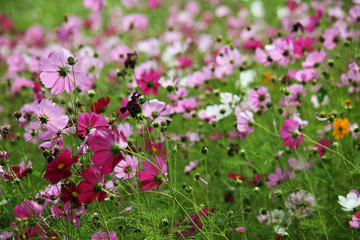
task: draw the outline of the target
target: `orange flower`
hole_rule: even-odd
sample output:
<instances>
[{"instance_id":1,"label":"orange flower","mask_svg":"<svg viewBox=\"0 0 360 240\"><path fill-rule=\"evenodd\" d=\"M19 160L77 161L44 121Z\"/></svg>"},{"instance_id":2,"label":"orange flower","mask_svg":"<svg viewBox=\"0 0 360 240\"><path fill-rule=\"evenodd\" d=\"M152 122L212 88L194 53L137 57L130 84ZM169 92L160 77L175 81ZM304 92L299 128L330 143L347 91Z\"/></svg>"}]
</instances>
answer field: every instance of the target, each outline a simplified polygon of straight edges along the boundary
<instances>
[{"instance_id":1,"label":"orange flower","mask_svg":"<svg viewBox=\"0 0 360 240\"><path fill-rule=\"evenodd\" d=\"M349 133L349 127L350 125L348 119L346 118L343 119L339 118L333 122L334 129L335 129L332 134L333 134L334 138L337 140L344 137L344 135Z\"/></svg>"},{"instance_id":2,"label":"orange flower","mask_svg":"<svg viewBox=\"0 0 360 240\"><path fill-rule=\"evenodd\" d=\"M271 77L271 71L268 70L264 72L264 82L266 83L270 81Z\"/></svg>"}]
</instances>

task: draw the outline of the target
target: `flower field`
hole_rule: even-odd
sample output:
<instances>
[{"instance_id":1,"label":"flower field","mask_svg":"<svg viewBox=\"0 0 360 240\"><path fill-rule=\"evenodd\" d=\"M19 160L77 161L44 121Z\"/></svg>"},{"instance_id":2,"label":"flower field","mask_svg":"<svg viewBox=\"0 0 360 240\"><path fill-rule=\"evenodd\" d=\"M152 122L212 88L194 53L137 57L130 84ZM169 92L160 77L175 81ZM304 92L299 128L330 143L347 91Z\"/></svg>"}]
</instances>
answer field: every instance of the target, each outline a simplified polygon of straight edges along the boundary
<instances>
[{"instance_id":1,"label":"flower field","mask_svg":"<svg viewBox=\"0 0 360 240\"><path fill-rule=\"evenodd\" d=\"M141 239L234 239L238 240L267 239L360 239L360 130L360 66L360 0L283 1L247 0L96 0L69 1L18 0L3 3L0 15L0 239L92 239L96 240Z\"/></svg>"}]
</instances>

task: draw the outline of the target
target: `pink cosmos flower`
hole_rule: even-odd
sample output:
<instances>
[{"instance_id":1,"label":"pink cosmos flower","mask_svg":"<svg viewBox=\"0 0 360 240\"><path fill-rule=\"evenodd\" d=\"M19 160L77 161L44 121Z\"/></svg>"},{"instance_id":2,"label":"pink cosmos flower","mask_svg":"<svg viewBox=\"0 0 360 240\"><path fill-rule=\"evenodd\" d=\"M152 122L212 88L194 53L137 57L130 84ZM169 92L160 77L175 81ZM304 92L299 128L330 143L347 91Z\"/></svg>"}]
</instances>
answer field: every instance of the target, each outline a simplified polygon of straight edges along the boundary
<instances>
[{"instance_id":1,"label":"pink cosmos flower","mask_svg":"<svg viewBox=\"0 0 360 240\"><path fill-rule=\"evenodd\" d=\"M245 230L245 228L243 227L239 227L234 230L237 232L244 232Z\"/></svg>"},{"instance_id":2,"label":"pink cosmos flower","mask_svg":"<svg viewBox=\"0 0 360 240\"><path fill-rule=\"evenodd\" d=\"M190 160L189 165L185 166L184 172L186 173L191 171L196 167L198 166L198 160L194 160L196 161L191 161Z\"/></svg>"},{"instance_id":3,"label":"pink cosmos flower","mask_svg":"<svg viewBox=\"0 0 360 240\"><path fill-rule=\"evenodd\" d=\"M53 204L50 208L50 210L53 216L63 218L67 221L69 222L73 222L75 228L81 227L80 226L80 217L84 215L86 213L87 209L83 206L80 207L82 208L72 209L71 207L71 203L69 202L65 203L67 204L62 204L64 205L59 207L55 204Z\"/></svg>"},{"instance_id":4,"label":"pink cosmos flower","mask_svg":"<svg viewBox=\"0 0 360 240\"><path fill-rule=\"evenodd\" d=\"M350 221L349 222L350 227L358 229L360 226L359 227L360 219L360 211L358 211L352 216L352 220Z\"/></svg>"},{"instance_id":5,"label":"pink cosmos flower","mask_svg":"<svg viewBox=\"0 0 360 240\"><path fill-rule=\"evenodd\" d=\"M39 103L35 102L33 103L33 107L34 115L40 120L43 125L44 126L55 133L61 130L66 127L67 123L68 123L69 117L65 115L65 110L51 101L46 99L44 99Z\"/></svg>"},{"instance_id":6,"label":"pink cosmos flower","mask_svg":"<svg viewBox=\"0 0 360 240\"><path fill-rule=\"evenodd\" d=\"M319 66L324 60L327 55L325 51L323 50L319 50L321 51L315 51L309 54L306 59L305 62L302 63L302 67L305 68L315 68Z\"/></svg>"},{"instance_id":7,"label":"pink cosmos flower","mask_svg":"<svg viewBox=\"0 0 360 240\"><path fill-rule=\"evenodd\" d=\"M17 73L22 71L25 70L26 66L25 60L23 56L19 54L15 54L7 58L6 63L7 61L8 67L8 72L11 73Z\"/></svg>"},{"instance_id":8,"label":"pink cosmos flower","mask_svg":"<svg viewBox=\"0 0 360 240\"><path fill-rule=\"evenodd\" d=\"M250 91L249 98L250 105L252 109L256 112L260 111L263 112L264 112L268 109L267 104L271 103L270 96L266 87L260 86L256 89L253 89Z\"/></svg>"},{"instance_id":9,"label":"pink cosmos flower","mask_svg":"<svg viewBox=\"0 0 360 240\"><path fill-rule=\"evenodd\" d=\"M285 183L288 179L286 178L295 178L296 176L295 172L293 172L289 173L289 168L286 168L283 174L280 168L276 168L276 170L275 174L273 173L269 174L268 179L269 177L270 182L267 182L267 184L270 188L271 187L275 188L278 184L281 181Z\"/></svg>"},{"instance_id":10,"label":"pink cosmos flower","mask_svg":"<svg viewBox=\"0 0 360 240\"><path fill-rule=\"evenodd\" d=\"M86 74L82 71L81 64L81 60L74 58L70 51L62 49L60 53L55 53L51 54L49 58L43 59L40 64L40 69L41 71L40 78L42 82L46 88L51 88L51 94L60 94L65 90L69 93L75 89L74 74L75 76L76 85L81 88L86 80ZM74 73L73 75L72 68L69 62L71 58L75 61L74 69Z\"/></svg>"},{"instance_id":11,"label":"pink cosmos flower","mask_svg":"<svg viewBox=\"0 0 360 240\"><path fill-rule=\"evenodd\" d=\"M150 70L149 73L143 72L140 79L137 79L137 83L139 84L141 91L143 91L144 95L149 95L151 92L156 95L158 94L158 89L161 85L160 86L159 79L162 77L153 70Z\"/></svg>"},{"instance_id":12,"label":"pink cosmos flower","mask_svg":"<svg viewBox=\"0 0 360 240\"><path fill-rule=\"evenodd\" d=\"M356 24L360 23L359 18L360 20L360 6L358 5L354 6L349 9L349 15L348 19L350 23Z\"/></svg>"},{"instance_id":13,"label":"pink cosmos flower","mask_svg":"<svg viewBox=\"0 0 360 240\"><path fill-rule=\"evenodd\" d=\"M162 0L148 0L148 4L147 5L149 9L154 9L160 7L162 4Z\"/></svg>"},{"instance_id":14,"label":"pink cosmos flower","mask_svg":"<svg viewBox=\"0 0 360 240\"><path fill-rule=\"evenodd\" d=\"M124 45L117 45L111 52L111 59L115 61L122 62L120 63L125 63L125 62L127 59L128 54L132 52L130 48L128 46Z\"/></svg>"},{"instance_id":15,"label":"pink cosmos flower","mask_svg":"<svg viewBox=\"0 0 360 240\"><path fill-rule=\"evenodd\" d=\"M133 13L125 16L122 19L122 30L126 32L133 29L136 31L140 32L144 31L148 28L149 24L149 18L145 15L137 13Z\"/></svg>"},{"instance_id":16,"label":"pink cosmos flower","mask_svg":"<svg viewBox=\"0 0 360 240\"><path fill-rule=\"evenodd\" d=\"M89 134L90 130L93 129L97 129L108 128L109 126L106 121L101 117L103 116L96 114L98 113L91 112L90 114L86 113L80 114L77 120L78 126L78 133L81 135L85 135Z\"/></svg>"},{"instance_id":17,"label":"pink cosmos flower","mask_svg":"<svg viewBox=\"0 0 360 240\"><path fill-rule=\"evenodd\" d=\"M115 175L116 177L125 180L134 177L136 174L137 167L138 163L138 159L129 155L126 155L125 157L125 161L121 161L114 169Z\"/></svg>"},{"instance_id":18,"label":"pink cosmos flower","mask_svg":"<svg viewBox=\"0 0 360 240\"><path fill-rule=\"evenodd\" d=\"M273 60L271 57L260 48L258 48L260 47L256 48L255 52L256 56L256 61L261 64L265 66L266 66L270 65Z\"/></svg>"},{"instance_id":19,"label":"pink cosmos flower","mask_svg":"<svg viewBox=\"0 0 360 240\"><path fill-rule=\"evenodd\" d=\"M195 108L198 104L195 97L192 97L188 98L181 100L177 102L177 106L174 109L175 112L180 113L189 112Z\"/></svg>"},{"instance_id":20,"label":"pink cosmos flower","mask_svg":"<svg viewBox=\"0 0 360 240\"><path fill-rule=\"evenodd\" d=\"M104 201L107 195L108 194L104 191L103 191L105 183L104 182L104 176L101 171L101 170L95 167L92 167L94 168L84 170L82 175L84 180L83 181L79 183L78 188L79 194L80 192L79 198L79 202L82 203L89 204L95 200L97 197L99 202L100 202Z\"/></svg>"},{"instance_id":21,"label":"pink cosmos flower","mask_svg":"<svg viewBox=\"0 0 360 240\"><path fill-rule=\"evenodd\" d=\"M242 112L237 115L237 130L241 133L246 133L248 134L254 131L254 126L253 128L254 122L253 116L252 112L248 111L244 111L246 112Z\"/></svg>"},{"instance_id":22,"label":"pink cosmos flower","mask_svg":"<svg viewBox=\"0 0 360 240\"><path fill-rule=\"evenodd\" d=\"M289 120L285 120L281 128L280 135L280 137L284 139L283 144L283 146L285 146L289 145L289 149L291 150L296 146L297 150L299 145L302 141L303 141L304 137L302 132L300 132L300 124L296 121L292 119L287 119Z\"/></svg>"},{"instance_id":23,"label":"pink cosmos flower","mask_svg":"<svg viewBox=\"0 0 360 240\"><path fill-rule=\"evenodd\" d=\"M340 31L338 27L332 27L334 28L327 29L324 31L324 35L325 40L323 44L325 48L330 50L334 48L339 44L340 40Z\"/></svg>"},{"instance_id":24,"label":"pink cosmos flower","mask_svg":"<svg viewBox=\"0 0 360 240\"><path fill-rule=\"evenodd\" d=\"M51 162L48 164L44 178L51 182L51 184L55 184L59 182L62 179L68 179L72 174L69 168L78 161L79 157L75 155L75 156L71 157L71 152L70 148L67 148L58 156Z\"/></svg>"},{"instance_id":25,"label":"pink cosmos flower","mask_svg":"<svg viewBox=\"0 0 360 240\"><path fill-rule=\"evenodd\" d=\"M109 234L106 232L96 232L95 234L91 236L91 240L118 240L117 235L116 237L116 233L112 232L109 232Z\"/></svg>"},{"instance_id":26,"label":"pink cosmos flower","mask_svg":"<svg viewBox=\"0 0 360 240\"><path fill-rule=\"evenodd\" d=\"M141 171L137 174L141 182L139 187L143 190L151 190L155 188L156 186L158 190L160 186L161 185L165 182L164 176L165 174L165 178L168 175L167 170L167 166L164 160L160 157L155 157L157 158L153 161L156 163L152 163L148 161L144 162L142 166L145 171ZM156 166L153 165L155 164Z\"/></svg>"},{"instance_id":27,"label":"pink cosmos flower","mask_svg":"<svg viewBox=\"0 0 360 240\"><path fill-rule=\"evenodd\" d=\"M310 193L306 193L304 190L300 190L295 193L291 193L287 199L285 203L285 207L287 208L289 213L300 219L311 215L311 214L315 209L316 201L315 203L314 195L313 197Z\"/></svg>"},{"instance_id":28,"label":"pink cosmos flower","mask_svg":"<svg viewBox=\"0 0 360 240\"><path fill-rule=\"evenodd\" d=\"M161 78L159 82L163 88L167 89L170 92L175 89L176 89L179 83L180 77L175 78L175 79L172 77L168 77L165 81L165 78Z\"/></svg>"},{"instance_id":29,"label":"pink cosmos flower","mask_svg":"<svg viewBox=\"0 0 360 240\"><path fill-rule=\"evenodd\" d=\"M289 39L281 39L273 43L272 45L264 46L267 51L267 52L273 61L276 62L281 65L287 65L290 63L290 59L293 55L294 47L293 42Z\"/></svg>"},{"instance_id":30,"label":"pink cosmos flower","mask_svg":"<svg viewBox=\"0 0 360 240\"><path fill-rule=\"evenodd\" d=\"M114 126L112 131L106 128L98 131L95 135L90 138L89 143L89 147L94 153L92 157L92 161L94 165L100 168L103 174L107 174L111 173L117 164L123 159L123 155L122 150L128 146L126 139L123 133L118 131Z\"/></svg>"},{"instance_id":31,"label":"pink cosmos flower","mask_svg":"<svg viewBox=\"0 0 360 240\"><path fill-rule=\"evenodd\" d=\"M95 12L101 12L104 6L105 2L105 0L84 0L83 3L85 8L87 8Z\"/></svg>"},{"instance_id":32,"label":"pink cosmos flower","mask_svg":"<svg viewBox=\"0 0 360 240\"><path fill-rule=\"evenodd\" d=\"M169 115L173 113L173 111L172 107L168 105L164 102L161 102L156 99L154 99L144 103L143 108L143 114L147 117L152 121L162 122L163 121L171 121L171 118L167 117Z\"/></svg>"},{"instance_id":33,"label":"pink cosmos flower","mask_svg":"<svg viewBox=\"0 0 360 240\"><path fill-rule=\"evenodd\" d=\"M294 78L296 81L303 82L310 82L318 78L316 71L312 68L307 68L309 69L302 69L298 71L296 71Z\"/></svg>"},{"instance_id":34,"label":"pink cosmos flower","mask_svg":"<svg viewBox=\"0 0 360 240\"><path fill-rule=\"evenodd\" d=\"M312 166L312 163L308 162L305 162L305 161L304 157L300 156L298 161L297 159L293 157L288 159L288 163L293 169L302 171L303 170L309 171Z\"/></svg>"}]
</instances>

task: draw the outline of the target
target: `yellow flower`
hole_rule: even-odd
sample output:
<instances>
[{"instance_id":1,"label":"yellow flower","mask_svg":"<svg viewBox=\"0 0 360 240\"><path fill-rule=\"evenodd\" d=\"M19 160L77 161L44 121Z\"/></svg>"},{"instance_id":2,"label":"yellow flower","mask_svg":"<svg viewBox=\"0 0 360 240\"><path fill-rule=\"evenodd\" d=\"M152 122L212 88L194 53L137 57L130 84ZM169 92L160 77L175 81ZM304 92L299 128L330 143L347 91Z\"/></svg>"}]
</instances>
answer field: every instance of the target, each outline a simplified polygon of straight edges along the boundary
<instances>
[{"instance_id":1,"label":"yellow flower","mask_svg":"<svg viewBox=\"0 0 360 240\"><path fill-rule=\"evenodd\" d=\"M333 133L332 133L335 139L337 140L344 137L344 135L349 133L349 129L350 125L348 119L346 118L343 119L339 118L333 122L334 129Z\"/></svg>"}]
</instances>

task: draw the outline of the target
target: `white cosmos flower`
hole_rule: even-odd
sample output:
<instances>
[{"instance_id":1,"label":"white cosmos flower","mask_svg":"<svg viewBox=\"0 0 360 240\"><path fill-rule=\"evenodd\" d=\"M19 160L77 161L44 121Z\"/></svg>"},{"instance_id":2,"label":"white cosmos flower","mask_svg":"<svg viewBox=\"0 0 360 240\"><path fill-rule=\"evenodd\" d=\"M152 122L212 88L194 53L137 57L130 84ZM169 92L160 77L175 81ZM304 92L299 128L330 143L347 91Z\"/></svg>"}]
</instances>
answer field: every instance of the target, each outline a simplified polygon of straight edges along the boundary
<instances>
[{"instance_id":1,"label":"white cosmos flower","mask_svg":"<svg viewBox=\"0 0 360 240\"><path fill-rule=\"evenodd\" d=\"M240 100L240 97L231 93L227 92L224 92L220 93L220 102L225 105L228 105L233 108Z\"/></svg>"},{"instance_id":2,"label":"white cosmos flower","mask_svg":"<svg viewBox=\"0 0 360 240\"><path fill-rule=\"evenodd\" d=\"M360 206L360 197L358 197L356 193L352 192L351 192L347 194L346 198L343 196L339 196L338 199L339 199L338 203L344 208L341 208L345 211L351 211L355 208L359 206Z\"/></svg>"}]
</instances>

